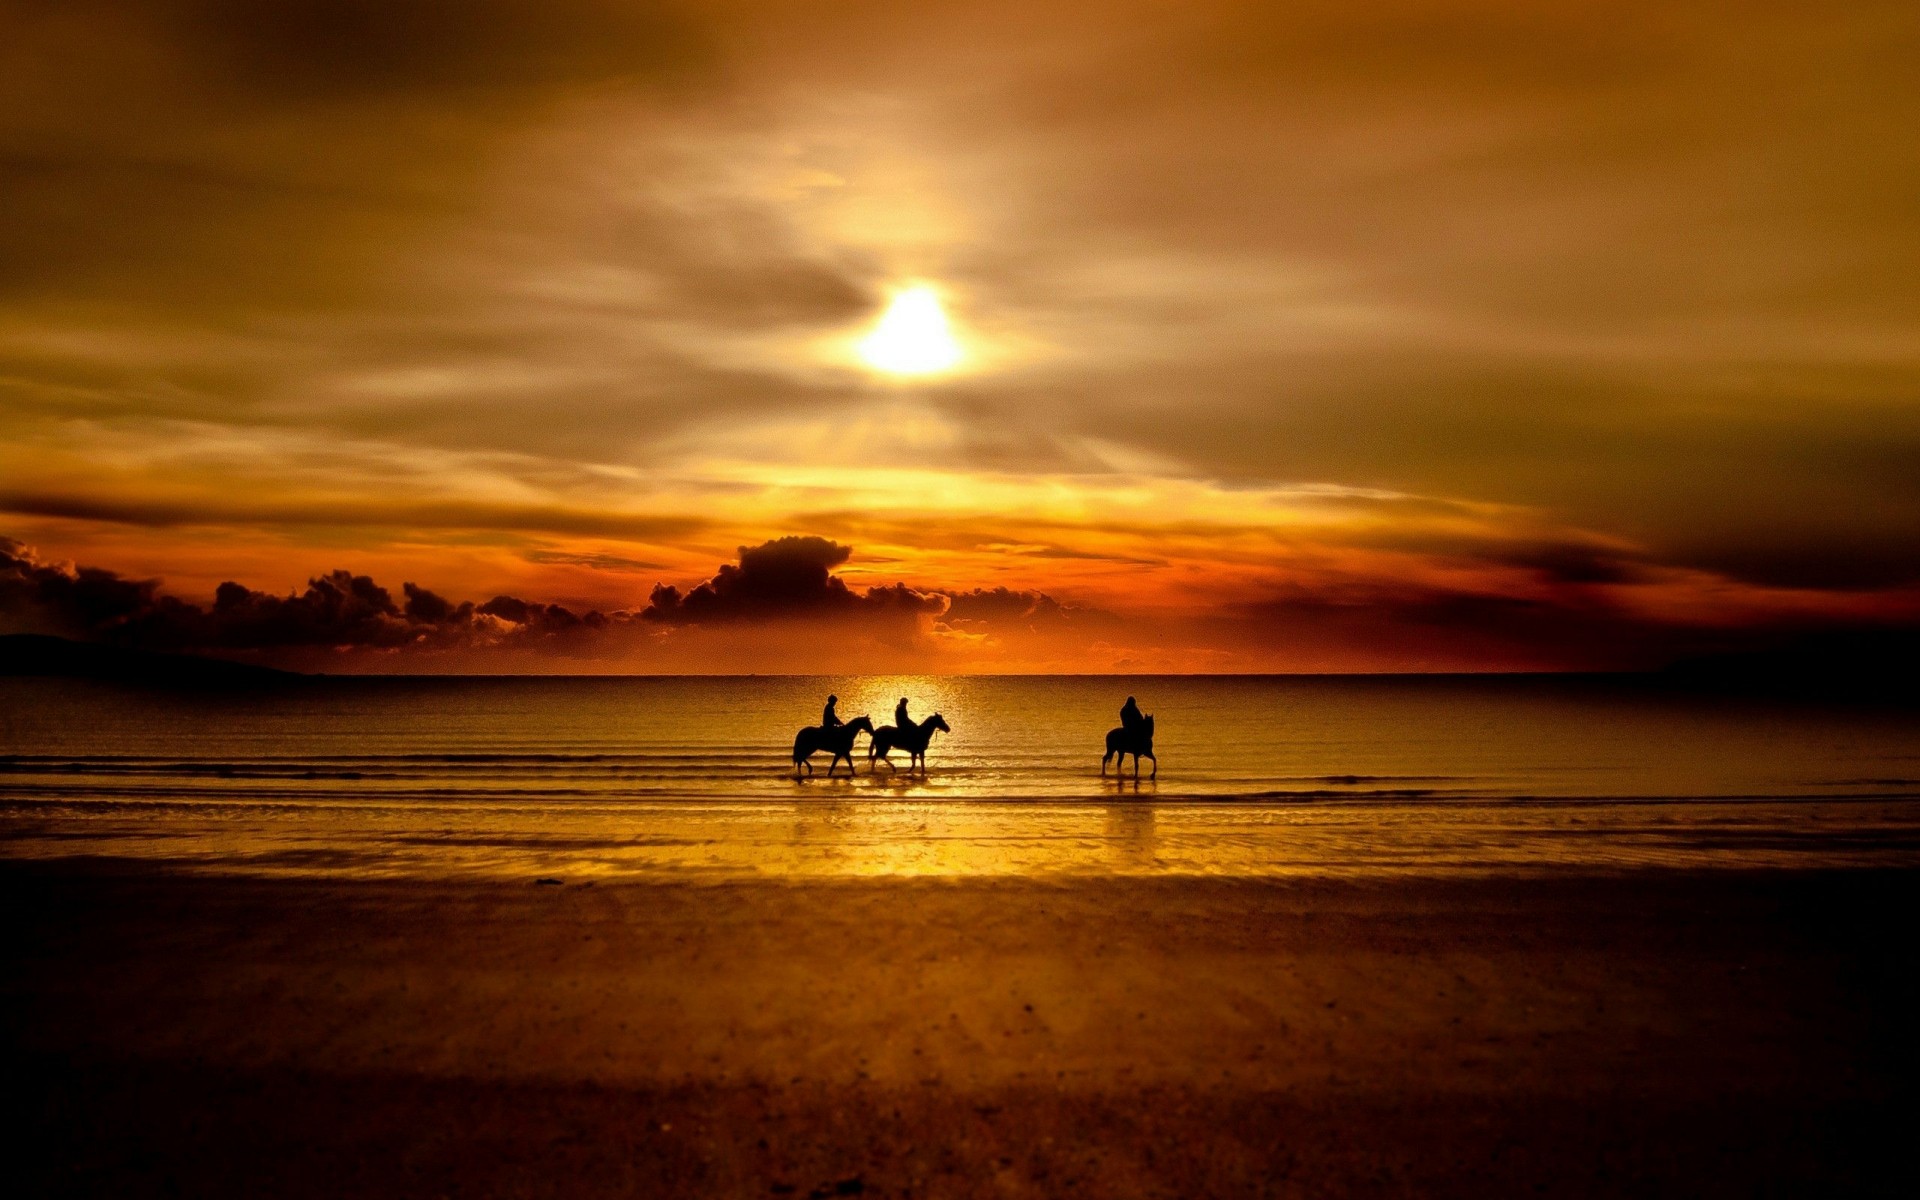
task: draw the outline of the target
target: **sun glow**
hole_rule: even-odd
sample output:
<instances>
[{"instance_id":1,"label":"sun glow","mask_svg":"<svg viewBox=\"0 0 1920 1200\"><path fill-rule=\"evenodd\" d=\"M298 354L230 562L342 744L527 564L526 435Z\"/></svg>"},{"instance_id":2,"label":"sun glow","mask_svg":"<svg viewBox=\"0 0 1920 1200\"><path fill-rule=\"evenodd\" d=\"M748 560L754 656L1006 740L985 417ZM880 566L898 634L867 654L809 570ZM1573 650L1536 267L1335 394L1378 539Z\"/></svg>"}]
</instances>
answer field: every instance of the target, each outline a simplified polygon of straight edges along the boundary
<instances>
[{"instance_id":1,"label":"sun glow","mask_svg":"<svg viewBox=\"0 0 1920 1200\"><path fill-rule=\"evenodd\" d=\"M872 331L858 345L859 358L875 369L895 375L926 375L950 369L960 362L962 354L934 288L919 284L897 293Z\"/></svg>"}]
</instances>

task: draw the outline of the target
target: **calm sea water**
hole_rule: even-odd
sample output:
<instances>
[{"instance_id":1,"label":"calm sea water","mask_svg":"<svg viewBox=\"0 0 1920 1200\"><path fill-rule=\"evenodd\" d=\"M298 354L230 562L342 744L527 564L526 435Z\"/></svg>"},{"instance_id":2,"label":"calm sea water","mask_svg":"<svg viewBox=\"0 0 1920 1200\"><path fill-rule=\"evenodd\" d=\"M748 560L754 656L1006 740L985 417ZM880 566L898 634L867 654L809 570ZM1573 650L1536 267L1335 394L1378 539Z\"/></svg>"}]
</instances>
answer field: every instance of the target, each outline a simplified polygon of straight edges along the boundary
<instances>
[{"instance_id":1,"label":"calm sea water","mask_svg":"<svg viewBox=\"0 0 1920 1200\"><path fill-rule=\"evenodd\" d=\"M72 681L0 679L0 856L141 859L199 871L400 876L558 877L939 874L1320 874L1513 872L1583 869L1920 865L1920 720L1912 714L1828 711L1647 696L1616 688L1538 679L1041 678L337 679L239 697L182 697ZM936 736L925 775L869 769L861 738L858 776L795 781L788 756L795 729L815 721L828 691L841 695L840 713L889 723L895 698L910 695L916 716L941 711L953 732ZM1101 777L1102 742L1129 692L1158 720L1159 779Z\"/></svg>"}]
</instances>

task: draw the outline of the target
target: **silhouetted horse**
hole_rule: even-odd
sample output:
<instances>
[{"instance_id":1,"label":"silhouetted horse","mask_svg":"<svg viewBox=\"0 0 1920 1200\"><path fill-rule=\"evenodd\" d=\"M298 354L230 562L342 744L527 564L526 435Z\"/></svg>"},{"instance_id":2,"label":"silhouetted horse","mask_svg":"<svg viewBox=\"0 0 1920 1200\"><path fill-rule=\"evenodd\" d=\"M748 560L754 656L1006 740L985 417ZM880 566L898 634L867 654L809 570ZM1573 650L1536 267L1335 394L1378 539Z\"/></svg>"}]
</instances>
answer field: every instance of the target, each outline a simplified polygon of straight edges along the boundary
<instances>
[{"instance_id":1,"label":"silhouetted horse","mask_svg":"<svg viewBox=\"0 0 1920 1200\"><path fill-rule=\"evenodd\" d=\"M888 763L890 769L896 769L888 758L889 752L895 748L907 749L910 754L910 771L917 764L920 770L925 771L925 755L934 731L952 732L940 713L935 713L923 722L915 723L910 722L903 728L883 726L873 731L870 744L869 765L877 758Z\"/></svg>"},{"instance_id":2,"label":"silhouetted horse","mask_svg":"<svg viewBox=\"0 0 1920 1200\"><path fill-rule=\"evenodd\" d=\"M1138 777L1140 760L1143 756L1155 763L1150 777L1157 777L1157 760L1153 750L1154 720L1153 715L1145 715L1137 729L1130 730L1124 726L1110 730L1106 738L1106 751L1103 757L1101 771L1104 777L1109 760L1116 761L1116 771L1124 770L1124 757L1131 753L1135 759L1134 774Z\"/></svg>"},{"instance_id":3,"label":"silhouetted horse","mask_svg":"<svg viewBox=\"0 0 1920 1200\"><path fill-rule=\"evenodd\" d=\"M810 775L814 772L809 759L815 752L828 751L832 754L828 772L830 777L838 761L844 759L848 762L850 775L855 774L855 767L851 756L853 743L862 730L872 736L874 729L868 716L860 716L847 723L833 727L812 726L801 729L795 738L792 755L796 771L796 779L800 778L802 765Z\"/></svg>"}]
</instances>

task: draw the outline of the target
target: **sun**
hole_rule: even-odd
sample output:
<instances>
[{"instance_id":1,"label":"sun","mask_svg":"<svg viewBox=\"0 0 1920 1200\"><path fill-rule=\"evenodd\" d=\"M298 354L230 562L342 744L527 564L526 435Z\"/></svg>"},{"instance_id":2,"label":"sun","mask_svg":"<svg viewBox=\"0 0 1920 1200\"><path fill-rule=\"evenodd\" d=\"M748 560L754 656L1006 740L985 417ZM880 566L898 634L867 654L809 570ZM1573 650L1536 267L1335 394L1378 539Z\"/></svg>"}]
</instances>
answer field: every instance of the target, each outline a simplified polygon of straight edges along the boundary
<instances>
[{"instance_id":1,"label":"sun","mask_svg":"<svg viewBox=\"0 0 1920 1200\"><path fill-rule=\"evenodd\" d=\"M861 359L873 368L886 373L905 376L927 375L947 370L958 364L963 356L960 345L954 337L937 292L928 285L914 285L896 293L872 331L856 346Z\"/></svg>"}]
</instances>

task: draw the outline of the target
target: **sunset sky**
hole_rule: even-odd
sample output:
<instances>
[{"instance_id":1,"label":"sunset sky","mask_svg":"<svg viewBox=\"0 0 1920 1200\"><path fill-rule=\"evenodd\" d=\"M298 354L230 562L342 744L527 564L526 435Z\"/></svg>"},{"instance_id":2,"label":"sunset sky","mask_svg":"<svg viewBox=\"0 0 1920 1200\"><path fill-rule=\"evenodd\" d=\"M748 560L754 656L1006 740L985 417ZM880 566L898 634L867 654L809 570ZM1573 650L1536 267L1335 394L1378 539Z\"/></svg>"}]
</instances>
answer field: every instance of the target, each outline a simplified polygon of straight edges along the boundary
<instances>
[{"instance_id":1,"label":"sunset sky","mask_svg":"<svg viewBox=\"0 0 1920 1200\"><path fill-rule=\"evenodd\" d=\"M1826 629L1913 629L1920 615L1920 8L1903 3L842 4L304 0L0 3L0 567L0 625L342 670L1437 670L1639 666Z\"/></svg>"}]
</instances>

